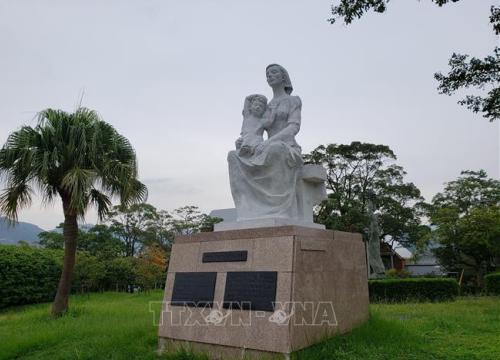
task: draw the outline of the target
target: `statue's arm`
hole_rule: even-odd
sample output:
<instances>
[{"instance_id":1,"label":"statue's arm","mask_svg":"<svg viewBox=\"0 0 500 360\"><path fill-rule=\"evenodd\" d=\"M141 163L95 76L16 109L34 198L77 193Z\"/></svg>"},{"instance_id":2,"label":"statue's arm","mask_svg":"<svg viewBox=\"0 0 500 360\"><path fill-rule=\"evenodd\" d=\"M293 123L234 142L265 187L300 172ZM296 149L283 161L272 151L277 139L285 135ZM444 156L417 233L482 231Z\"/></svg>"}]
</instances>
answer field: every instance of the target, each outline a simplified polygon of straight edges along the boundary
<instances>
[{"instance_id":1,"label":"statue's arm","mask_svg":"<svg viewBox=\"0 0 500 360\"><path fill-rule=\"evenodd\" d=\"M268 139L268 141L273 141L280 140L284 141L294 137L299 131L300 129L300 125L296 123L289 123L284 129L279 132Z\"/></svg>"},{"instance_id":2,"label":"statue's arm","mask_svg":"<svg viewBox=\"0 0 500 360\"><path fill-rule=\"evenodd\" d=\"M237 138L235 142L236 151L240 149L243 142L244 130L244 123L243 121L242 126L240 133L240 137Z\"/></svg>"},{"instance_id":3,"label":"statue's arm","mask_svg":"<svg viewBox=\"0 0 500 360\"><path fill-rule=\"evenodd\" d=\"M243 138L240 136L235 142L236 151L237 149L238 151L241 147L243 142Z\"/></svg>"},{"instance_id":4,"label":"statue's arm","mask_svg":"<svg viewBox=\"0 0 500 360\"><path fill-rule=\"evenodd\" d=\"M262 120L263 126L266 131L270 128L273 122L273 120L271 116L263 116Z\"/></svg>"}]
</instances>

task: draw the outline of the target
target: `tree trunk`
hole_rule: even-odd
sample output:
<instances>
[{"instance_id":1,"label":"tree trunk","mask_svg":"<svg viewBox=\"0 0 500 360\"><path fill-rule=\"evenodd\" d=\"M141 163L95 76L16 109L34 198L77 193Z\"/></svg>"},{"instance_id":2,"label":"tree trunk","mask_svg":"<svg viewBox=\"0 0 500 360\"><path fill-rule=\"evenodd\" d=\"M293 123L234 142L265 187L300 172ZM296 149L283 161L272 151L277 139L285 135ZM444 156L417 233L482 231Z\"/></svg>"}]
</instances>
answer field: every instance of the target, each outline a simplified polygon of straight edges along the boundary
<instances>
[{"instance_id":1,"label":"tree trunk","mask_svg":"<svg viewBox=\"0 0 500 360\"><path fill-rule=\"evenodd\" d=\"M73 214L69 214L66 210L66 205L65 208L65 218L63 230L64 240L64 259L63 268L57 291L52 308L52 314L55 316L59 316L66 312L68 308L68 300L71 287L71 283L75 262L78 231L77 217Z\"/></svg>"}]
</instances>

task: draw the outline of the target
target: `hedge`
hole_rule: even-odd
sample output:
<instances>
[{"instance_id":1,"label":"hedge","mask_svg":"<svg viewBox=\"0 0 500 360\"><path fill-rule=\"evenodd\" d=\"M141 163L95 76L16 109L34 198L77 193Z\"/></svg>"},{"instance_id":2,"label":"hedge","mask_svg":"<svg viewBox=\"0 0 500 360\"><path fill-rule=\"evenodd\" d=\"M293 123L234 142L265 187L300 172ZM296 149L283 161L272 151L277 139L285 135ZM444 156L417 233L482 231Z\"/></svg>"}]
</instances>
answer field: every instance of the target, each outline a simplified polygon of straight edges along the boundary
<instances>
[{"instance_id":1,"label":"hedge","mask_svg":"<svg viewBox=\"0 0 500 360\"><path fill-rule=\"evenodd\" d=\"M485 276L486 292L491 295L500 295L500 273L492 273L494 274L489 274Z\"/></svg>"},{"instance_id":2,"label":"hedge","mask_svg":"<svg viewBox=\"0 0 500 360\"><path fill-rule=\"evenodd\" d=\"M41 302L50 301L54 298L62 266L62 252L53 250L39 249L29 247L10 245L2 245L0 248L0 308L12 305L18 305Z\"/></svg>"},{"instance_id":3,"label":"hedge","mask_svg":"<svg viewBox=\"0 0 500 360\"><path fill-rule=\"evenodd\" d=\"M62 269L63 251L12 245L0 245L0 309L9 306L53 301ZM72 292L106 291L126 291L135 286L143 290L161 287L165 284L166 274L163 267L140 258L122 257L111 259L98 258L85 252L77 252L76 264L73 275L72 286Z\"/></svg>"},{"instance_id":4,"label":"hedge","mask_svg":"<svg viewBox=\"0 0 500 360\"><path fill-rule=\"evenodd\" d=\"M371 302L395 302L418 301L440 301L453 300L459 293L459 285L455 279L443 278L408 278L404 279L391 279L369 280L369 293Z\"/></svg>"}]
</instances>

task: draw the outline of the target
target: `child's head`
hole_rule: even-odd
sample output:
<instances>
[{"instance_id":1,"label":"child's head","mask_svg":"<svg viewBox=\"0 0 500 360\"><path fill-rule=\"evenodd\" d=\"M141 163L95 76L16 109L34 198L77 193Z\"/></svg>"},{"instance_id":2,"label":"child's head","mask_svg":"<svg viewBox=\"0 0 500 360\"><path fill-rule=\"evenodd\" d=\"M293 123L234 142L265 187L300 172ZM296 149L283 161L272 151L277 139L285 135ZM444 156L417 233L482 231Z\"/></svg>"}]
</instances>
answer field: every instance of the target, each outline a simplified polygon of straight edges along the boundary
<instances>
[{"instance_id":1,"label":"child's head","mask_svg":"<svg viewBox=\"0 0 500 360\"><path fill-rule=\"evenodd\" d=\"M262 117L266 109L267 105L267 98L263 95L256 94L249 97L249 112L253 115L258 117Z\"/></svg>"}]
</instances>

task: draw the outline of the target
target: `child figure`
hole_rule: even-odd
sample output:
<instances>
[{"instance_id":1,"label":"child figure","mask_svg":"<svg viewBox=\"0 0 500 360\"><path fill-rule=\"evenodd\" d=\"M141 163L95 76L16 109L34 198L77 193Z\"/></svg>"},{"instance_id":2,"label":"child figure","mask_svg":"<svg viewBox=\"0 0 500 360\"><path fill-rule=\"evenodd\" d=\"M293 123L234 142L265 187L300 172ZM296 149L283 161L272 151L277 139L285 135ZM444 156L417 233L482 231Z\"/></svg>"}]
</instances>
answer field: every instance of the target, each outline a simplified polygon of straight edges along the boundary
<instances>
[{"instance_id":1,"label":"child figure","mask_svg":"<svg viewBox=\"0 0 500 360\"><path fill-rule=\"evenodd\" d=\"M257 94L253 95L246 96L243 112L243 120L240 138L237 140L236 145L239 156L248 157L254 154L256 146L263 142L263 133L266 126L263 116L267 108L267 98L262 95Z\"/></svg>"}]
</instances>

